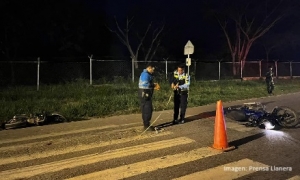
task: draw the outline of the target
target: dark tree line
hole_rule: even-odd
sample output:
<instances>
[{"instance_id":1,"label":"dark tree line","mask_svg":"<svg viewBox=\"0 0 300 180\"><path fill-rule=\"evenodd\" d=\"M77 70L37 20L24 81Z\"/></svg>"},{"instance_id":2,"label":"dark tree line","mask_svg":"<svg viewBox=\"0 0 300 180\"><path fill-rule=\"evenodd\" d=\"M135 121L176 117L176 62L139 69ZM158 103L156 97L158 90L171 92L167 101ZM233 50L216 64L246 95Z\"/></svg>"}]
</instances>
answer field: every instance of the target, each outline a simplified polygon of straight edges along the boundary
<instances>
[{"instance_id":1,"label":"dark tree line","mask_svg":"<svg viewBox=\"0 0 300 180\"><path fill-rule=\"evenodd\" d=\"M287 57L291 54L296 54L299 32L298 22L299 18L299 1L295 0L235 0L227 1L223 0L175 1L171 4L159 1L145 1L137 5L133 4L127 5L129 10L117 15L115 20L112 16L106 14L106 3L111 1L98 0L29 0L25 1L11 0L1 0L0 5L0 61L13 61L18 58L43 56L50 57L61 57L96 56L114 56L118 54L111 50L118 42L122 48L121 51L126 57L135 59L139 48L138 60L149 60L155 57L165 58L170 57L183 58L183 47L188 40L192 41L195 46L195 53L192 58L197 59L213 58L218 59L226 58L237 62L245 62L249 56L256 58ZM116 34L110 31L126 34L129 29L132 36L122 36L126 43L118 41ZM130 27L126 26L126 20L130 19L134 17ZM163 35L156 39L156 43L152 43L156 34ZM149 46L156 53L149 53ZM134 38L146 38L142 41L133 39ZM148 36L144 36L148 28L151 24L148 32ZM292 52L285 54L286 48ZM117 21L119 26L112 28ZM238 66L234 73L238 72ZM287 48L287 45L294 48Z\"/></svg>"},{"instance_id":2,"label":"dark tree line","mask_svg":"<svg viewBox=\"0 0 300 180\"><path fill-rule=\"evenodd\" d=\"M2 0L0 3L0 21L1 25L0 32L0 40L1 60L11 61L21 57L31 57L44 56L48 57L57 56L85 56L91 53L102 55L107 55L109 44L107 44L112 35L105 28L105 13L100 11L92 11L84 1L80 0L62 0L58 1L50 0L30 0L26 1L10 0Z\"/></svg>"}]
</instances>

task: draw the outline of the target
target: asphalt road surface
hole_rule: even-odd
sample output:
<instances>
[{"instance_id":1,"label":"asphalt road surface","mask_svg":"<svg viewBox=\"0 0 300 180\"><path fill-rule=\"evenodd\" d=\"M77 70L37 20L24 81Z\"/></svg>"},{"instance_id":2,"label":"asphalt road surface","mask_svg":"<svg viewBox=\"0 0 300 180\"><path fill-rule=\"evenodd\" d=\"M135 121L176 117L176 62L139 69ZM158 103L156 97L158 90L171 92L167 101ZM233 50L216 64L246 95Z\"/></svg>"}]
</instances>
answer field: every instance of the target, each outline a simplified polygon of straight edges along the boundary
<instances>
[{"instance_id":1,"label":"asphalt road surface","mask_svg":"<svg viewBox=\"0 0 300 180\"><path fill-rule=\"evenodd\" d=\"M0 131L0 179L72 179L76 180L87 179L107 180L124 179L136 180L145 179L156 179L163 180L174 179L193 180L220 179L224 180L239 179L252 179L259 180L274 179L278 180L293 179L300 179L300 128L294 128L275 131L243 126L237 122L225 118L228 143L230 147L236 147L232 151L224 152L212 148L214 141L214 129L216 104L187 109L187 123L178 125L171 125L172 111L160 111L153 114L154 124L163 126L163 130L159 132L142 132L141 114L137 114L74 122ZM300 113L300 92L288 95L276 96L227 103L223 103L224 107L239 105L245 102L259 101L266 105L268 111L277 106L288 106Z\"/></svg>"}]
</instances>

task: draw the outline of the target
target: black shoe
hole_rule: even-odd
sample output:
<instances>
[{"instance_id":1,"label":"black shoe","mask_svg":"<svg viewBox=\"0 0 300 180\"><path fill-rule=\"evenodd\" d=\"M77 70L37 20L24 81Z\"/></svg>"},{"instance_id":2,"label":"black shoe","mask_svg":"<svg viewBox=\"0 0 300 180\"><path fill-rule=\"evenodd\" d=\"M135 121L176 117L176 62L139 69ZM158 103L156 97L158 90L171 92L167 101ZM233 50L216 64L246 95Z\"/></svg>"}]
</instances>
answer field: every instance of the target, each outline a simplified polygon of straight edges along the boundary
<instances>
[{"instance_id":1,"label":"black shoe","mask_svg":"<svg viewBox=\"0 0 300 180\"><path fill-rule=\"evenodd\" d=\"M183 118L181 121L180 119L180 124L184 124L185 122L185 120Z\"/></svg>"},{"instance_id":2,"label":"black shoe","mask_svg":"<svg viewBox=\"0 0 300 180\"><path fill-rule=\"evenodd\" d=\"M147 130L152 131L156 131L154 126L149 126L151 127Z\"/></svg>"},{"instance_id":3,"label":"black shoe","mask_svg":"<svg viewBox=\"0 0 300 180\"><path fill-rule=\"evenodd\" d=\"M150 131L155 131L155 127L151 126L149 127L144 127L144 132L145 130Z\"/></svg>"},{"instance_id":4,"label":"black shoe","mask_svg":"<svg viewBox=\"0 0 300 180\"><path fill-rule=\"evenodd\" d=\"M176 120L178 119L174 120L173 119L172 124L176 125L174 124L178 124L178 120Z\"/></svg>"}]
</instances>

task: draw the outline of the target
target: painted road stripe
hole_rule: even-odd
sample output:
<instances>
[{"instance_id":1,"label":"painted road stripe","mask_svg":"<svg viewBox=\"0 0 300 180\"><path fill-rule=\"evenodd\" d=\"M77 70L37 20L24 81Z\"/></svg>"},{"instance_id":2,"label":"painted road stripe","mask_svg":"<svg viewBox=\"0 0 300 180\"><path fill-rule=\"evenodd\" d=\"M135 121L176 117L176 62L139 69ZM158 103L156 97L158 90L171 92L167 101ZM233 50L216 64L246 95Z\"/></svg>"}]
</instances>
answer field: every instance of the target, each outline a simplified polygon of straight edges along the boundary
<instances>
[{"instance_id":1,"label":"painted road stripe","mask_svg":"<svg viewBox=\"0 0 300 180\"><path fill-rule=\"evenodd\" d=\"M164 136L172 134L171 132L167 131L166 132L162 132L158 134L152 134L148 136L137 136L121 139L109 141L105 141L100 143L94 143L81 145L77 145L70 147L64 148L64 149L45 151L37 153L35 151L33 154L29 154L21 156L4 158L0 158L0 165L11 163L21 162L35 159L48 157L56 155L60 155L69 153L73 153L77 152L94 148L98 148L112 145L124 143L143 139L147 139L152 138ZM26 146L22 148L24 148L28 147L26 144ZM0 150L2 150L1 147ZM10 147L13 148L15 147Z\"/></svg>"},{"instance_id":2,"label":"painted road stripe","mask_svg":"<svg viewBox=\"0 0 300 180\"><path fill-rule=\"evenodd\" d=\"M6 143L19 142L27 140L34 140L43 138L52 137L63 135L73 134L87 132L95 130L102 130L110 128L123 127L119 125L107 125L109 126L105 126L82 129L78 130L66 131L54 133L38 135L34 136L20 138L14 139L6 139L0 140L0 145ZM141 123L132 123L130 124L126 124L123 126L127 126L139 124Z\"/></svg>"},{"instance_id":3,"label":"painted road stripe","mask_svg":"<svg viewBox=\"0 0 300 180\"><path fill-rule=\"evenodd\" d=\"M99 154L94 154L73 158L68 159L44 164L9 170L0 172L0 177L5 177L6 179L21 178L26 178L38 175L52 172L56 172L62 170L90 164L104 161L128 156L163 149L191 143L195 142L194 140L183 137L179 137L181 138L176 138L168 140L159 141L157 142L140 145L118 149L106 152Z\"/></svg>"},{"instance_id":4,"label":"painted road stripe","mask_svg":"<svg viewBox=\"0 0 300 180\"><path fill-rule=\"evenodd\" d=\"M296 176L294 176L286 180L300 180L300 176L298 175Z\"/></svg>"},{"instance_id":5,"label":"painted road stripe","mask_svg":"<svg viewBox=\"0 0 300 180\"><path fill-rule=\"evenodd\" d=\"M254 129L257 129L253 127L246 127L245 125L239 124L237 121L236 123L232 122L226 122L226 128L233 129L241 132L245 132L250 131Z\"/></svg>"},{"instance_id":6,"label":"painted road stripe","mask_svg":"<svg viewBox=\"0 0 300 180\"><path fill-rule=\"evenodd\" d=\"M52 141L54 140L43 140L41 141L35 142L23 144L16 145L14 144L9 146L1 147L0 148L1 151L10 151L17 150L21 148L29 148L33 146L37 146L45 144L47 144ZM141 126L138 126L129 128L124 129L120 129L114 130L109 131L109 133L120 132L126 131L138 128L141 128ZM67 139L64 137L59 137L61 138L56 138L55 140L56 144L60 142L60 141L63 142ZM104 131L103 131L102 133L108 133ZM100 131L99 133L101 133ZM69 138L68 139L69 141Z\"/></svg>"},{"instance_id":7,"label":"painted road stripe","mask_svg":"<svg viewBox=\"0 0 300 180\"><path fill-rule=\"evenodd\" d=\"M268 170L266 169L270 167L269 166L259 162L253 161L249 159L244 159L212 168L202 171L201 171L191 174L174 179L175 180L197 179L216 180L214 179L230 180L244 176L258 171Z\"/></svg>"},{"instance_id":8,"label":"painted road stripe","mask_svg":"<svg viewBox=\"0 0 300 180\"><path fill-rule=\"evenodd\" d=\"M206 147L197 149L191 151L173 155L168 155L166 156L153 159L132 164L121 166L116 168L108 169L101 171L88 174L74 177L69 179L70 180L82 180L86 179L91 180L96 179L94 180L102 179L100 180L109 179L114 179L114 180L127 178L130 177L144 173L153 171L189 162L197 160L222 153L221 151L213 150L213 149L209 147Z\"/></svg>"}]
</instances>

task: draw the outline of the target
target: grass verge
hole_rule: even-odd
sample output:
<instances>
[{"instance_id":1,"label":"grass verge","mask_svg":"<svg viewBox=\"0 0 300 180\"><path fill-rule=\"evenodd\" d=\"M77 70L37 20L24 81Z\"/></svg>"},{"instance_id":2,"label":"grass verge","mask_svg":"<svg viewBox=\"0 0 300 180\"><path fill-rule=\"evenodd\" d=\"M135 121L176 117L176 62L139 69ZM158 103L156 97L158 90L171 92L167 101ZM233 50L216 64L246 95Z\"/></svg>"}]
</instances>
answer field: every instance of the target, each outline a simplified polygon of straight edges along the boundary
<instances>
[{"instance_id":1,"label":"grass verge","mask_svg":"<svg viewBox=\"0 0 300 180\"><path fill-rule=\"evenodd\" d=\"M137 83L126 82L122 81L103 85L90 86L88 81L81 80L57 85L41 85L38 92L35 87L9 87L0 89L0 123L11 118L16 114L32 114L44 111L60 113L72 121L91 117L102 117L125 114L136 113L140 113L138 97L137 96ZM253 98L263 97L267 95L265 82L263 80L251 81L222 80L220 81L202 81L192 82L190 89L190 94L188 107L194 107L214 103L220 99L224 102ZM153 99L153 105L156 111L172 109L173 105L172 99L166 108L166 105L172 93L169 83L164 82L160 82L161 90L155 92ZM289 80L275 80L275 94L285 94L300 91L300 80L296 79Z\"/></svg>"}]
</instances>

